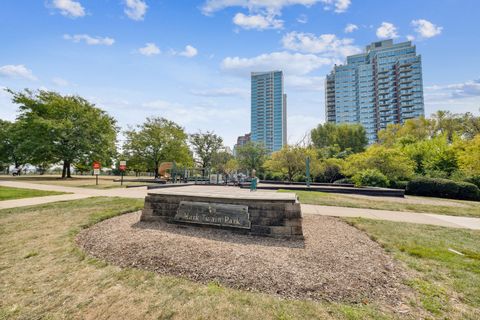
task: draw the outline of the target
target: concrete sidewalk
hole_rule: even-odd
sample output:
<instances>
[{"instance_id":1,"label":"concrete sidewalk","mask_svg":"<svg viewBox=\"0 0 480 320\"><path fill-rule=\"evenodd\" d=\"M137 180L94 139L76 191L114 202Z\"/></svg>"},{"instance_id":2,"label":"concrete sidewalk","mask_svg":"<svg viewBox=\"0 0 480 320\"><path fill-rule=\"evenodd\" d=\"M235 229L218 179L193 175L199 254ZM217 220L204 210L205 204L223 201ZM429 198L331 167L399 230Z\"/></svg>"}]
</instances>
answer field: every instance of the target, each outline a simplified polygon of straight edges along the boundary
<instances>
[{"instance_id":1,"label":"concrete sidewalk","mask_svg":"<svg viewBox=\"0 0 480 320\"><path fill-rule=\"evenodd\" d=\"M474 218L422 213L405 212L382 210L326 206L303 204L301 206L303 214L315 214L340 217L363 217L363 218L413 223L435 225L439 226L480 230L480 218ZM122 197L139 199L143 199L149 192L146 187L103 189L93 189L40 184L12 181L0 181L0 186L23 188L51 191L68 192L73 194L12 200L4 201L0 201L0 209L34 205L60 201L64 201L80 199L99 196L108 197ZM209 192L238 193L239 191L232 187L210 186L187 186L171 189L172 193L179 192L183 189L192 192ZM257 193L258 194L265 192L274 192L264 190Z\"/></svg>"},{"instance_id":2,"label":"concrete sidewalk","mask_svg":"<svg viewBox=\"0 0 480 320\"><path fill-rule=\"evenodd\" d=\"M461 217L426 213L419 213L381 210L357 208L337 207L302 204L302 214L315 214L340 217L361 217L371 219L385 220L397 222L404 222L422 224L427 224L448 227L463 228L476 230L480 230L480 218Z\"/></svg>"},{"instance_id":3,"label":"concrete sidewalk","mask_svg":"<svg viewBox=\"0 0 480 320\"><path fill-rule=\"evenodd\" d=\"M66 201L82 199L92 197L88 195L78 194L66 194L64 195L59 195L39 197L26 198L20 199L0 201L0 209L7 209L19 207L30 206L62 201Z\"/></svg>"}]
</instances>

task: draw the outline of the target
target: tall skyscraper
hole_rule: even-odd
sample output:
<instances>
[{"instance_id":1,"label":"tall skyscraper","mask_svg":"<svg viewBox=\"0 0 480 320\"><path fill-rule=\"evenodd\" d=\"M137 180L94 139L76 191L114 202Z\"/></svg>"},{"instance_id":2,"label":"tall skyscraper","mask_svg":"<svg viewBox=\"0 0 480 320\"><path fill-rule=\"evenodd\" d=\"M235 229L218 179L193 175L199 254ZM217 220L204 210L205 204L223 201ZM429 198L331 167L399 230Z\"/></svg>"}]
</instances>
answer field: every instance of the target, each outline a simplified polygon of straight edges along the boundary
<instances>
[{"instance_id":1,"label":"tall skyscraper","mask_svg":"<svg viewBox=\"0 0 480 320\"><path fill-rule=\"evenodd\" d=\"M286 94L284 94L283 71L272 71L270 72L252 72L251 77L251 141L263 143L266 149L269 153L280 150L287 142L287 137L286 132L287 128L286 117L287 109Z\"/></svg>"},{"instance_id":2,"label":"tall skyscraper","mask_svg":"<svg viewBox=\"0 0 480 320\"><path fill-rule=\"evenodd\" d=\"M424 115L424 107L421 56L416 54L416 47L410 41L394 44L392 39L368 44L364 53L346 57L348 62L344 65L336 65L331 73L326 77L325 88L326 121L337 123L361 123L365 128L369 142L375 142L377 138L377 132L392 123L403 123L406 119L416 118Z\"/></svg>"}]
</instances>

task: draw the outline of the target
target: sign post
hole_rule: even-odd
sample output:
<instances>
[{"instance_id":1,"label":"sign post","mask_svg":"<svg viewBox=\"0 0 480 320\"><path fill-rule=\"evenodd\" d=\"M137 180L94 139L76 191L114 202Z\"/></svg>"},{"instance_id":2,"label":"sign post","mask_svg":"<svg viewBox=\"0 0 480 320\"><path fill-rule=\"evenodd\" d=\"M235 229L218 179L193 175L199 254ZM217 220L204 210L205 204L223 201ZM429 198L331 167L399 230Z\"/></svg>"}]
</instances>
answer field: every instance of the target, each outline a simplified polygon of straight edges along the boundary
<instances>
[{"instance_id":1,"label":"sign post","mask_svg":"<svg viewBox=\"0 0 480 320\"><path fill-rule=\"evenodd\" d=\"M94 161L93 164L94 174L96 177L96 185L98 185L98 175L100 174L100 170L101 166L100 162Z\"/></svg>"},{"instance_id":2,"label":"sign post","mask_svg":"<svg viewBox=\"0 0 480 320\"><path fill-rule=\"evenodd\" d=\"M126 169L126 161L120 161L119 168L119 169L121 172L121 186L123 186L123 179L124 173Z\"/></svg>"},{"instance_id":3,"label":"sign post","mask_svg":"<svg viewBox=\"0 0 480 320\"><path fill-rule=\"evenodd\" d=\"M306 184L309 189L310 187L310 182L311 184L310 175L310 158L308 155L306 158Z\"/></svg>"}]
</instances>

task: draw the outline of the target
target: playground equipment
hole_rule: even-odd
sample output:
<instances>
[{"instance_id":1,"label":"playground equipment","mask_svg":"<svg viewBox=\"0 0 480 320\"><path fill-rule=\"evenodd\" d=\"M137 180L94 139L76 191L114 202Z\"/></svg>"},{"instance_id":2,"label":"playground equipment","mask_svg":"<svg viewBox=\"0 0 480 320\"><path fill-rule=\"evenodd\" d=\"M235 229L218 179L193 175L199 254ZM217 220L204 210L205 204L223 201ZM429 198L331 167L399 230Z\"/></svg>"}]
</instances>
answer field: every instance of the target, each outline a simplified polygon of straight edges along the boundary
<instances>
[{"instance_id":1,"label":"playground equipment","mask_svg":"<svg viewBox=\"0 0 480 320\"><path fill-rule=\"evenodd\" d=\"M171 170L174 166L175 168L175 163L173 162L165 162L161 163L158 169L158 173L161 180L162 179L168 181L171 179L171 173L167 172L167 170Z\"/></svg>"}]
</instances>

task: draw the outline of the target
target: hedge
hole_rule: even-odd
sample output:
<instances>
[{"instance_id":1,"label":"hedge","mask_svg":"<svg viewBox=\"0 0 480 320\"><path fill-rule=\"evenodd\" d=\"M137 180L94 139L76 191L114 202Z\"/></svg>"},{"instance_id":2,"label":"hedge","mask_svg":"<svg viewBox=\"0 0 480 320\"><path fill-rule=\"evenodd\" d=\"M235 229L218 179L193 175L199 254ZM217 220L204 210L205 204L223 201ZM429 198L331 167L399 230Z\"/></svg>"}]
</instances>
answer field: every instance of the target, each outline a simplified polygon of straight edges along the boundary
<instances>
[{"instance_id":1,"label":"hedge","mask_svg":"<svg viewBox=\"0 0 480 320\"><path fill-rule=\"evenodd\" d=\"M479 188L480 188L480 175L476 175L478 176L472 176L468 178L467 178L463 181L468 182L474 184Z\"/></svg>"},{"instance_id":2,"label":"hedge","mask_svg":"<svg viewBox=\"0 0 480 320\"><path fill-rule=\"evenodd\" d=\"M480 200L480 189L474 184L466 182L457 182L452 180L436 178L418 178L411 181L407 184L406 190L406 194L413 195L437 197L444 198L468 200Z\"/></svg>"}]
</instances>

